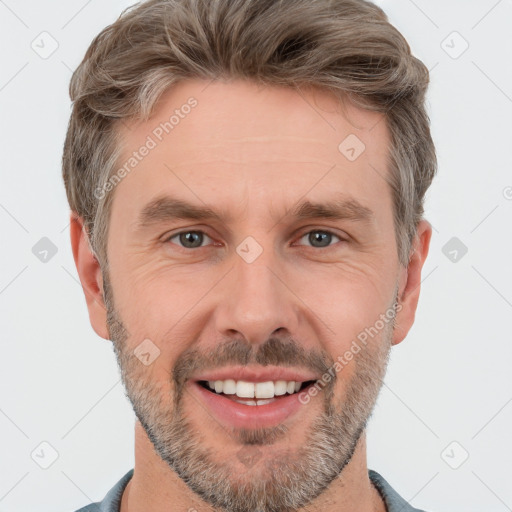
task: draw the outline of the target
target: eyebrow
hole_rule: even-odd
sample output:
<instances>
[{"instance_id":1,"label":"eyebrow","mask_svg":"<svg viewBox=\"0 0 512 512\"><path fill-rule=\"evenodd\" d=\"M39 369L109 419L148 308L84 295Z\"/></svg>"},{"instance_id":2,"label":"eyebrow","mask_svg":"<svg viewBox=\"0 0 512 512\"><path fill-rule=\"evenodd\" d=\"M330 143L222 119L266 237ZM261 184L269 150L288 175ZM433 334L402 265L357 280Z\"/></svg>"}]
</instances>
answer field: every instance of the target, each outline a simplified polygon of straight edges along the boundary
<instances>
[{"instance_id":1,"label":"eyebrow","mask_svg":"<svg viewBox=\"0 0 512 512\"><path fill-rule=\"evenodd\" d=\"M207 206L198 206L182 200L168 196L164 196L155 199L146 205L140 213L138 224L138 228L145 228L157 223L171 221L176 219L191 220L213 220L226 223L232 222L232 216L223 211L218 212ZM375 218L373 211L352 198L342 198L333 201L317 203L307 200L300 203L293 208L280 219L290 216L298 220L315 219L349 220L371 224Z\"/></svg>"},{"instance_id":2,"label":"eyebrow","mask_svg":"<svg viewBox=\"0 0 512 512\"><path fill-rule=\"evenodd\" d=\"M138 223L139 227L146 227L155 223L177 219L210 220L214 220L221 221L228 216L216 212L212 209L206 206L197 206L185 201L167 196L156 198L144 207L140 214Z\"/></svg>"},{"instance_id":3,"label":"eyebrow","mask_svg":"<svg viewBox=\"0 0 512 512\"><path fill-rule=\"evenodd\" d=\"M344 220L359 221L365 223L371 223L374 219L374 212L354 199L341 199L325 203L313 203L309 201L305 201L296 206L292 211L291 215L299 219L309 219L322 218L338 220Z\"/></svg>"}]
</instances>

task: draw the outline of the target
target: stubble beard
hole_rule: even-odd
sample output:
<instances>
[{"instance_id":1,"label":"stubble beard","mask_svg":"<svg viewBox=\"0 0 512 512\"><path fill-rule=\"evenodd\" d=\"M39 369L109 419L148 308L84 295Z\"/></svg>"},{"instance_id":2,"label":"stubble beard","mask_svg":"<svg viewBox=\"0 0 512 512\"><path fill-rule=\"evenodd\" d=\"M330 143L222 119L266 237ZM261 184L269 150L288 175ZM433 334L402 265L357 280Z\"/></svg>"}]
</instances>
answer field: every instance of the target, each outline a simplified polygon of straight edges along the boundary
<instances>
[{"instance_id":1,"label":"stubble beard","mask_svg":"<svg viewBox=\"0 0 512 512\"><path fill-rule=\"evenodd\" d=\"M223 447L214 448L205 446L197 428L190 421L185 412L183 398L188 394L185 385L187 370L205 361L193 351L186 360L178 360L167 388L152 381L150 372L127 347L129 335L114 306L108 280L104 280L107 311L107 322L126 392L136 415L157 453L194 493L216 509L228 512L290 512L299 510L313 501L339 476L350 461L372 414L388 364L394 322L385 326L379 339L374 339L354 357L355 371L349 381L345 382L344 399L336 401L334 387L338 379L337 375L321 390L322 411L305 430L305 443L291 448L265 448L285 438L289 430L284 424L274 428L224 430L241 446L237 452L222 460ZM299 350L295 344L286 344L272 337L256 354L249 348L231 343L223 348L239 348L241 353L245 350L245 361L275 364L264 357L265 352L280 360L280 354L289 356L292 349L300 359ZM321 354L317 359L327 366L326 355ZM210 357L210 362L223 360L220 356L216 359ZM293 439L286 445L292 445Z\"/></svg>"}]
</instances>

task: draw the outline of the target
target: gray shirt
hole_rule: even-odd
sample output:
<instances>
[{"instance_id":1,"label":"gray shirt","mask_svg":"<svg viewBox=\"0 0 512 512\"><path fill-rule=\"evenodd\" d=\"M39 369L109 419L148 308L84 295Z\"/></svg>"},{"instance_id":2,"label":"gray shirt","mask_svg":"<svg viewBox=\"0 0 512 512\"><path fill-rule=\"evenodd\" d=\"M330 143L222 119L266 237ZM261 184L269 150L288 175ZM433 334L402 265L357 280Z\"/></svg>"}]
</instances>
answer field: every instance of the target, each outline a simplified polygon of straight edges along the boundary
<instances>
[{"instance_id":1,"label":"gray shirt","mask_svg":"<svg viewBox=\"0 0 512 512\"><path fill-rule=\"evenodd\" d=\"M380 474L373 470L369 470L369 477L381 495L385 503L388 512L426 512L421 510L414 508L395 491ZM102 502L93 503L78 510L75 512L119 512L121 499L124 490L133 474L133 468L121 478L107 494Z\"/></svg>"}]
</instances>

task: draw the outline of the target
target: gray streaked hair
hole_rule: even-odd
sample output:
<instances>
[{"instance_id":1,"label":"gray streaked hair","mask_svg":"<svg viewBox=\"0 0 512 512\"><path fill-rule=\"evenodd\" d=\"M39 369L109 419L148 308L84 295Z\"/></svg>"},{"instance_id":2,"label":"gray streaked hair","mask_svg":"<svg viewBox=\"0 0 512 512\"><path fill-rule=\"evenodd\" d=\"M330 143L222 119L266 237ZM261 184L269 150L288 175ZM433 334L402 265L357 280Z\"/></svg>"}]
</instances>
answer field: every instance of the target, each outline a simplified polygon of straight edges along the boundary
<instances>
[{"instance_id":1,"label":"gray streaked hair","mask_svg":"<svg viewBox=\"0 0 512 512\"><path fill-rule=\"evenodd\" d=\"M120 123L130 119L148 120L160 96L177 82L189 79L248 79L260 84L292 87L313 86L328 91L360 108L384 114L391 141L388 157L381 174L391 188L394 206L393 212L398 256L403 266L408 264L412 242L424 213L424 196L437 170L436 154L429 127L430 121L425 108L425 96L429 81L429 72L425 65L413 55L405 39L378 6L366 0L149 0L126 9L118 19L95 37L71 79L70 94L73 106L65 141L62 162L64 183L71 210L83 219L91 246L101 264L107 266L106 244L113 190L98 198L95 191L113 175L121 150Z\"/></svg>"}]
</instances>

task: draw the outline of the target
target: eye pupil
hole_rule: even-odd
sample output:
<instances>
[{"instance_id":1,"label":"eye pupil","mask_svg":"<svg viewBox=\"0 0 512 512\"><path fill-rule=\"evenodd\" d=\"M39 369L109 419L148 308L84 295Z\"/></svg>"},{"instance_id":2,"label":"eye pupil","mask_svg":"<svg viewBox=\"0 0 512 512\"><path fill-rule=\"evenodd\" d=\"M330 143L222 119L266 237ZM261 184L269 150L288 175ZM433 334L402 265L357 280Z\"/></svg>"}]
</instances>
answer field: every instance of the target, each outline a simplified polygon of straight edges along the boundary
<instances>
[{"instance_id":1,"label":"eye pupil","mask_svg":"<svg viewBox=\"0 0 512 512\"><path fill-rule=\"evenodd\" d=\"M328 246L331 240L331 235L332 234L320 231L312 231L309 235L309 242L314 246L319 247L317 246L323 247ZM320 242L321 245L316 245L315 246L316 242Z\"/></svg>"},{"instance_id":2,"label":"eye pupil","mask_svg":"<svg viewBox=\"0 0 512 512\"><path fill-rule=\"evenodd\" d=\"M187 232L180 234L180 242L184 247L191 248L200 247L202 244L202 233L196 232L190 231L192 232Z\"/></svg>"}]
</instances>

